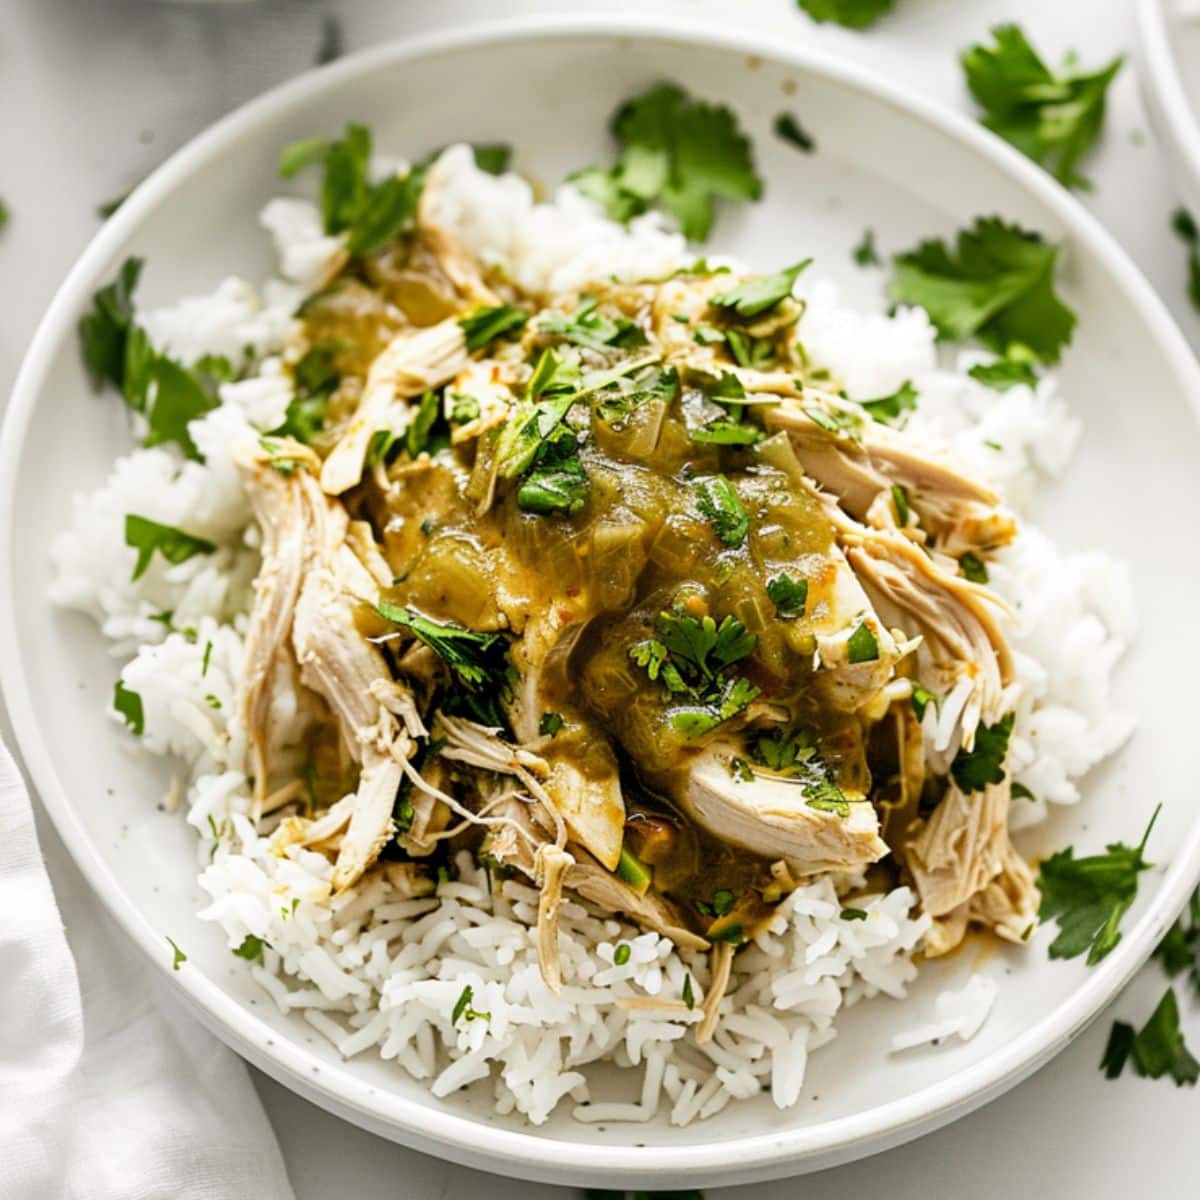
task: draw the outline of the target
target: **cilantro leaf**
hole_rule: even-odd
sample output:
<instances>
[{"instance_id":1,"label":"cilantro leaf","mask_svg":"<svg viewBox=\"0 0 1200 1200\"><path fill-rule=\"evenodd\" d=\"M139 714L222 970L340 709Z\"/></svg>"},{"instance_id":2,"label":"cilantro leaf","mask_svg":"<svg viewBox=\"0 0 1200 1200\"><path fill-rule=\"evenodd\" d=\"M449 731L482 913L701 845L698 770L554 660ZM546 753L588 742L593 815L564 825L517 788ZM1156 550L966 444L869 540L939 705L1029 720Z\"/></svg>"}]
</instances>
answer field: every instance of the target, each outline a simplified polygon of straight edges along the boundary
<instances>
[{"instance_id":1,"label":"cilantro leaf","mask_svg":"<svg viewBox=\"0 0 1200 1200\"><path fill-rule=\"evenodd\" d=\"M974 45L964 52L961 59L968 87L986 113L982 123L1056 176L1067 187L1091 188L1089 182L1077 172L1078 163L1096 142L1105 119L1107 90L1124 63L1120 56L1099 72L1056 74L1046 66L1018 26L1009 24L993 28L994 45Z\"/></svg>"},{"instance_id":2,"label":"cilantro leaf","mask_svg":"<svg viewBox=\"0 0 1200 1200\"><path fill-rule=\"evenodd\" d=\"M918 721L922 721L927 705L931 702L937 704L936 698L930 691L920 684L914 684L911 698L911 704Z\"/></svg>"},{"instance_id":3,"label":"cilantro leaf","mask_svg":"<svg viewBox=\"0 0 1200 1200\"><path fill-rule=\"evenodd\" d=\"M289 437L308 445L323 428L329 399L341 382L334 363L342 344L338 339L328 338L310 347L291 369L296 393L288 404L282 424L270 433L274 436Z\"/></svg>"},{"instance_id":4,"label":"cilantro leaf","mask_svg":"<svg viewBox=\"0 0 1200 1200\"><path fill-rule=\"evenodd\" d=\"M697 508L713 528L715 534L724 545L732 547L742 544L749 530L750 518L731 483L723 474L695 480L694 486Z\"/></svg>"},{"instance_id":5,"label":"cilantro leaf","mask_svg":"<svg viewBox=\"0 0 1200 1200\"><path fill-rule=\"evenodd\" d=\"M613 348L634 348L645 344L647 340L645 333L637 323L624 317L608 318L597 311L598 303L595 297L585 295L572 313L566 316L551 314L540 319L538 326L540 332L556 335L573 344L598 351L604 351Z\"/></svg>"},{"instance_id":6,"label":"cilantro leaf","mask_svg":"<svg viewBox=\"0 0 1200 1200\"><path fill-rule=\"evenodd\" d=\"M754 168L750 145L729 109L693 100L675 84L659 84L622 105L613 116L612 132L622 147L616 165L607 171L594 167L570 177L579 191L602 204L611 219L626 221L657 203L674 215L687 239L701 242L709 235L714 215L713 203L716 198L758 200L763 186Z\"/></svg>"},{"instance_id":7,"label":"cilantro leaf","mask_svg":"<svg viewBox=\"0 0 1200 1200\"><path fill-rule=\"evenodd\" d=\"M232 950L233 954L248 961L258 961L262 959L264 948L267 944L264 940L252 934L248 934L239 946Z\"/></svg>"},{"instance_id":8,"label":"cilantro leaf","mask_svg":"<svg viewBox=\"0 0 1200 1200\"><path fill-rule=\"evenodd\" d=\"M1187 292L1193 306L1200 312L1200 233L1193 218L1185 209L1177 209L1172 218L1172 226L1175 232L1188 245L1188 283Z\"/></svg>"},{"instance_id":9,"label":"cilantro leaf","mask_svg":"<svg viewBox=\"0 0 1200 1200\"><path fill-rule=\"evenodd\" d=\"M215 386L197 370L189 370L168 357L151 350L148 371L149 380L153 383L153 401L148 416L148 431L144 443L147 447L175 442L187 457L199 461L203 458L187 430L190 423L219 405Z\"/></svg>"},{"instance_id":10,"label":"cilantro leaf","mask_svg":"<svg viewBox=\"0 0 1200 1200\"><path fill-rule=\"evenodd\" d=\"M739 317L747 320L755 318L770 310L784 299L790 297L797 277L812 261L811 257L771 275L753 277L724 292L716 294L710 299L711 306L727 310Z\"/></svg>"},{"instance_id":11,"label":"cilantro leaf","mask_svg":"<svg viewBox=\"0 0 1200 1200\"><path fill-rule=\"evenodd\" d=\"M135 514L126 514L124 538L126 545L137 550L137 559L131 581L138 581L148 568L153 555L157 550L172 566L186 561L197 554L211 554L217 549L216 545L208 540L191 535L177 528L156 522Z\"/></svg>"},{"instance_id":12,"label":"cilantro leaf","mask_svg":"<svg viewBox=\"0 0 1200 1200\"><path fill-rule=\"evenodd\" d=\"M852 251L852 257L856 264L861 267L875 266L882 265L875 243L875 235L873 229L867 228L864 232L860 241Z\"/></svg>"},{"instance_id":13,"label":"cilantro leaf","mask_svg":"<svg viewBox=\"0 0 1200 1200\"><path fill-rule=\"evenodd\" d=\"M860 406L877 422L902 427L905 419L903 414L915 410L917 406L918 393L909 381L905 381L895 393L871 400L859 401Z\"/></svg>"},{"instance_id":14,"label":"cilantro leaf","mask_svg":"<svg viewBox=\"0 0 1200 1200\"><path fill-rule=\"evenodd\" d=\"M471 352L485 348L495 339L504 335L514 333L525 325L529 318L528 312L512 305L503 304L492 307L481 307L458 321L465 333L467 350Z\"/></svg>"},{"instance_id":15,"label":"cilantro leaf","mask_svg":"<svg viewBox=\"0 0 1200 1200\"><path fill-rule=\"evenodd\" d=\"M794 619L803 615L807 601L808 589L808 580L804 578L795 579L785 571L769 579L766 588L768 596L776 606L777 616L784 620Z\"/></svg>"},{"instance_id":16,"label":"cilantro leaf","mask_svg":"<svg viewBox=\"0 0 1200 1200\"><path fill-rule=\"evenodd\" d=\"M863 620L847 640L848 661L850 665L879 660L879 648L877 639L867 624Z\"/></svg>"},{"instance_id":17,"label":"cilantro leaf","mask_svg":"<svg viewBox=\"0 0 1200 1200\"><path fill-rule=\"evenodd\" d=\"M1143 852L1158 813L1156 808L1138 846L1132 848L1118 842L1108 845L1105 853L1076 859L1070 846L1040 863L1038 884L1042 899L1038 915L1041 920L1056 919L1060 931L1048 950L1051 958L1071 958L1088 951L1087 964L1093 965L1105 957L1120 940L1120 921L1136 897L1139 874L1151 865L1144 859Z\"/></svg>"},{"instance_id":18,"label":"cilantro leaf","mask_svg":"<svg viewBox=\"0 0 1200 1200\"><path fill-rule=\"evenodd\" d=\"M968 551L961 555L958 560L960 569L964 577L969 581L979 584L986 584L990 581L986 563L972 552Z\"/></svg>"},{"instance_id":19,"label":"cilantro leaf","mask_svg":"<svg viewBox=\"0 0 1200 1200\"><path fill-rule=\"evenodd\" d=\"M172 971L178 971L183 963L187 962L187 956L171 938L167 936L167 940L172 949Z\"/></svg>"},{"instance_id":20,"label":"cilantro leaf","mask_svg":"<svg viewBox=\"0 0 1200 1200\"><path fill-rule=\"evenodd\" d=\"M1100 1065L1107 1079L1115 1079L1120 1075L1132 1051L1135 1037L1135 1032L1132 1026L1124 1022L1114 1020Z\"/></svg>"},{"instance_id":21,"label":"cilantro leaf","mask_svg":"<svg viewBox=\"0 0 1200 1200\"><path fill-rule=\"evenodd\" d=\"M114 282L99 290L93 295L92 310L81 319L78 327L84 361L94 387L99 389L106 381L121 389L124 383L127 338L133 321L133 294L139 280L144 260L132 256L124 261Z\"/></svg>"},{"instance_id":22,"label":"cilantro leaf","mask_svg":"<svg viewBox=\"0 0 1200 1200\"><path fill-rule=\"evenodd\" d=\"M881 17L892 10L895 0L798 0L799 6L814 20L821 23L834 22L848 28L863 29L873 24Z\"/></svg>"},{"instance_id":23,"label":"cilantro leaf","mask_svg":"<svg viewBox=\"0 0 1200 1200\"><path fill-rule=\"evenodd\" d=\"M690 440L697 444L748 446L755 445L766 436L758 426L741 421L721 418L712 421L701 427L689 430L688 435Z\"/></svg>"},{"instance_id":24,"label":"cilantro leaf","mask_svg":"<svg viewBox=\"0 0 1200 1200\"><path fill-rule=\"evenodd\" d=\"M517 493L517 503L520 510L544 515L557 514L573 516L584 507L590 490L590 481L579 457L578 442L573 434L559 426L551 436L544 440L536 453L533 464L521 480Z\"/></svg>"},{"instance_id":25,"label":"cilantro leaf","mask_svg":"<svg viewBox=\"0 0 1200 1200\"><path fill-rule=\"evenodd\" d=\"M740 677L726 682L719 694L711 698L706 705L699 707L680 707L672 710L670 716L671 726L690 740L703 735L743 711L760 693L760 689L745 679Z\"/></svg>"},{"instance_id":26,"label":"cilantro leaf","mask_svg":"<svg viewBox=\"0 0 1200 1200\"><path fill-rule=\"evenodd\" d=\"M386 620L407 629L439 656L449 671L454 681L465 692L464 707L478 719L489 725L503 725L500 706L512 696L511 665L508 658L508 640L503 634L476 631L448 622L438 622L411 609L380 600L374 608Z\"/></svg>"},{"instance_id":27,"label":"cilantro leaf","mask_svg":"<svg viewBox=\"0 0 1200 1200\"><path fill-rule=\"evenodd\" d=\"M774 120L772 128L776 136L794 146L807 155L816 151L816 142L809 133L791 112L780 112Z\"/></svg>"},{"instance_id":28,"label":"cilantro leaf","mask_svg":"<svg viewBox=\"0 0 1200 1200\"><path fill-rule=\"evenodd\" d=\"M371 132L363 125L349 122L341 140L311 138L293 143L283 150L278 171L286 179L311 166L322 166L324 170L321 192L322 227L327 235L347 233L347 248L351 254L365 256L413 228L426 170L424 166L413 167L405 176L391 176L376 185L370 182L369 173L372 144Z\"/></svg>"},{"instance_id":29,"label":"cilantro leaf","mask_svg":"<svg viewBox=\"0 0 1200 1200\"><path fill-rule=\"evenodd\" d=\"M1063 348L1071 339L1076 319L1054 291L1054 275L1059 248L1043 241L1039 236L994 218L979 218L971 229L959 231L955 252L939 240L929 240L896 259L890 294L897 302L924 307L943 339L961 340L974 336L998 353L1023 352L1050 364L1057 361Z\"/></svg>"},{"instance_id":30,"label":"cilantro leaf","mask_svg":"<svg viewBox=\"0 0 1200 1200\"><path fill-rule=\"evenodd\" d=\"M552 711L546 711L541 714L538 730L540 736L554 737L564 726L564 720L560 713Z\"/></svg>"},{"instance_id":31,"label":"cilantro leaf","mask_svg":"<svg viewBox=\"0 0 1200 1200\"><path fill-rule=\"evenodd\" d=\"M1169 1075L1177 1085L1195 1085L1200 1076L1200 1065L1186 1047L1180 1023L1178 1004L1173 987L1168 987L1158 1005L1145 1025L1133 1036L1129 1047L1136 1073L1141 1076L1157 1079ZM1112 1079L1119 1072L1116 1053L1110 1065L1106 1051L1106 1074ZM1129 1039L1123 1034L1119 1037L1122 1043ZM1125 1064L1122 1056L1119 1065Z\"/></svg>"},{"instance_id":32,"label":"cilantro leaf","mask_svg":"<svg viewBox=\"0 0 1200 1200\"><path fill-rule=\"evenodd\" d=\"M139 693L126 688L122 680L118 678L115 685L112 706L115 711L122 716L126 725L134 736L141 736L144 731L144 710L142 698Z\"/></svg>"},{"instance_id":33,"label":"cilantro leaf","mask_svg":"<svg viewBox=\"0 0 1200 1200\"><path fill-rule=\"evenodd\" d=\"M960 748L951 764L951 773L955 782L963 792L981 790L989 785L1001 783L1006 778L1003 767L1015 718L1014 713L1009 713L992 725L980 724L976 729L974 745L970 750Z\"/></svg>"},{"instance_id":34,"label":"cilantro leaf","mask_svg":"<svg viewBox=\"0 0 1200 1200\"><path fill-rule=\"evenodd\" d=\"M1017 386L1037 387L1038 377L1032 365L1020 359L999 358L990 363L980 363L973 366L968 370L968 374L977 381L994 390L1003 392Z\"/></svg>"}]
</instances>

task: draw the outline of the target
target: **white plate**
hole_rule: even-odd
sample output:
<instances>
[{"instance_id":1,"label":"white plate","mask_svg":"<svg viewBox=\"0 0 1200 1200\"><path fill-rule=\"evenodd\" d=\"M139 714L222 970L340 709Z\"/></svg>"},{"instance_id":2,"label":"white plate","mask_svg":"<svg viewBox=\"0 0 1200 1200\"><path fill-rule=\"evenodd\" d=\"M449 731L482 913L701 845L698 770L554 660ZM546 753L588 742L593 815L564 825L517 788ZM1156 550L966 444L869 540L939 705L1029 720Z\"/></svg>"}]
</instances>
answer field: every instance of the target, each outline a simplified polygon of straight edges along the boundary
<instances>
[{"instance_id":1,"label":"white plate","mask_svg":"<svg viewBox=\"0 0 1200 1200\"><path fill-rule=\"evenodd\" d=\"M1155 296L1122 252L1066 192L1013 151L976 127L814 51L671 22L623 17L523 21L388 46L304 77L243 109L189 145L141 187L83 255L40 326L17 384L0 448L0 669L24 758L63 838L105 904L209 1027L258 1066L324 1107L380 1134L473 1166L549 1181L645 1187L730 1183L807 1171L864 1156L939 1126L994 1097L1051 1058L1101 1010L1143 961L1182 905L1200 869L1192 755L1200 651L1192 615L1200 587L1200 559L1191 550L1200 497L1197 364ZM271 268L268 247L253 214L279 187L274 168L282 144L359 119L373 125L380 146L417 154L455 139L516 140L520 166L546 180L607 155L605 123L616 102L662 77L734 106L753 135L768 188L764 203L724 214L713 243L767 267L810 253L862 303L878 304L881 273L855 269L848 253L868 224L888 251L996 211L1065 243L1064 290L1081 317L1077 338L1062 367L1063 384L1089 424L1071 477L1046 497L1040 516L1066 546L1101 545L1131 562L1145 631L1120 678L1121 702L1142 714L1142 728L1118 762L1088 780L1086 804L1060 813L1032 852L1071 842L1090 850L1114 839L1136 840L1155 802L1167 802L1150 850L1170 868L1145 877L1123 941L1099 967L1047 961L1045 931L1033 947L998 952L979 965L968 952L923 972L909 1003L870 1002L847 1012L836 1041L816 1055L800 1106L780 1114L765 1097L682 1131L666 1124L577 1127L565 1116L540 1129L491 1115L486 1088L438 1102L397 1068L365 1057L345 1063L300 1019L282 1019L251 983L215 928L196 922L195 840L181 820L156 810L168 772L136 757L103 713L117 668L87 620L48 607L46 543L66 520L70 492L97 484L130 441L120 401L91 394L79 364L74 325L93 291L130 252L149 259L143 298L153 303L211 287L228 271L258 278ZM973 1042L887 1058L890 1034L927 1018L939 987L962 982L974 965L998 978L1002 991L991 1019ZM791 109L817 137L819 153L806 157L769 133L774 115ZM186 949L189 964L172 975L167 934Z\"/></svg>"},{"instance_id":2,"label":"white plate","mask_svg":"<svg viewBox=\"0 0 1200 1200\"><path fill-rule=\"evenodd\" d=\"M1137 0L1138 48L1138 72L1140 85L1156 134L1162 142L1171 173L1185 201L1196 215L1200 217L1200 5L1195 6L1195 16L1186 18L1182 14L1185 5L1178 0Z\"/></svg>"}]
</instances>

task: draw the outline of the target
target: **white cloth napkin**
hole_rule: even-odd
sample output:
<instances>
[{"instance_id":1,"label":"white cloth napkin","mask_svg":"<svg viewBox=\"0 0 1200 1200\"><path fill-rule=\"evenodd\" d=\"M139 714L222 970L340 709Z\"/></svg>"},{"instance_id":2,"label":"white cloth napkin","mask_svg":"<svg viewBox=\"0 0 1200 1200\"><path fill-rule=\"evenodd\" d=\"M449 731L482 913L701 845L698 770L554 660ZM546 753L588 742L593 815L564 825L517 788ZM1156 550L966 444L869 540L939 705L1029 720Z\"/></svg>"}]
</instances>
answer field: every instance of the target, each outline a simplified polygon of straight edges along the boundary
<instances>
[{"instance_id":1,"label":"white cloth napkin","mask_svg":"<svg viewBox=\"0 0 1200 1200\"><path fill-rule=\"evenodd\" d=\"M191 1019L107 918L48 826L43 835L56 886L51 888L27 791L10 754L0 742L0 1198L20 1200L294 1200L277 1142L243 1063Z\"/></svg>"}]
</instances>

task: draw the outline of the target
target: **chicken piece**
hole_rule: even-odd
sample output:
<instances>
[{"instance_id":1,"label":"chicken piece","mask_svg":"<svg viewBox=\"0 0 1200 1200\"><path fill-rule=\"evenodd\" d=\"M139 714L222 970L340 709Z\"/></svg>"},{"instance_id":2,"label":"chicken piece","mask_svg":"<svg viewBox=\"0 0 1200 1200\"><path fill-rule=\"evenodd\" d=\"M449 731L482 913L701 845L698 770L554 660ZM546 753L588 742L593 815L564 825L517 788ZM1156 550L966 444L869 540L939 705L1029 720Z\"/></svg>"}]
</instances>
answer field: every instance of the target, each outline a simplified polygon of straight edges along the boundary
<instances>
[{"instance_id":1,"label":"chicken piece","mask_svg":"<svg viewBox=\"0 0 1200 1200\"><path fill-rule=\"evenodd\" d=\"M1036 926L1038 918L1039 896L1031 869L1006 837L1001 852L1001 869L989 884L974 895L969 903L969 916L971 920L983 925L1007 940L1014 942L1025 942Z\"/></svg>"},{"instance_id":2,"label":"chicken piece","mask_svg":"<svg viewBox=\"0 0 1200 1200\"><path fill-rule=\"evenodd\" d=\"M359 633L353 616L358 596L372 597L375 593L374 581L345 542L348 522L342 506L325 498L310 475L301 478L313 544L293 621L292 638L302 683L323 698L336 718L347 750L360 767L360 779L350 823L341 843L333 877L334 887L340 890L353 884L374 861L392 833L392 813L403 771L402 763L412 752L414 743L393 712L379 699L381 684L392 690L396 685L380 652Z\"/></svg>"},{"instance_id":3,"label":"chicken piece","mask_svg":"<svg viewBox=\"0 0 1200 1200\"><path fill-rule=\"evenodd\" d=\"M1012 702L1013 661L1007 640L998 624L996 612L1000 602L988 589L942 570L938 563L903 535L865 529L843 518L839 532L849 561L880 615L890 624L921 638L915 655L918 680L937 697L945 697L965 678L971 687L958 717L958 737L947 734L943 744L931 749L942 750L960 745L971 747L978 724L995 722Z\"/></svg>"},{"instance_id":4,"label":"chicken piece","mask_svg":"<svg viewBox=\"0 0 1200 1200\"><path fill-rule=\"evenodd\" d=\"M1017 531L1014 517L1000 505L994 492L934 456L918 454L884 426L866 419L848 402L807 393L804 405L788 400L763 411L767 428L787 431L803 469L855 519L869 522L871 510L881 493L887 496L894 484L905 488L908 504L940 551L956 556L964 551L992 549L1010 542ZM809 408L842 421L851 417L861 430L861 441L812 419Z\"/></svg>"},{"instance_id":5,"label":"chicken piece","mask_svg":"<svg viewBox=\"0 0 1200 1200\"><path fill-rule=\"evenodd\" d=\"M615 869L620 857L626 815L617 760L605 735L575 707L562 700L573 692L566 674L570 655L587 623L580 620L563 623L559 615L569 609L551 602L540 616L529 622L520 641L513 646L510 657L519 679L508 714L515 735L523 744L537 740L541 714L549 708L559 712L564 721L564 730L539 750L549 766L549 777L543 782L551 803L566 823L571 835L609 870Z\"/></svg>"},{"instance_id":6,"label":"chicken piece","mask_svg":"<svg viewBox=\"0 0 1200 1200\"><path fill-rule=\"evenodd\" d=\"M270 453L255 441L236 448L235 459L261 533L262 566L255 581L255 597L247 631L239 704L250 745L254 783L254 819L261 815L269 777L268 753L273 679L290 631L307 552L310 532L297 478L274 468ZM277 453L313 457L307 447L281 438Z\"/></svg>"},{"instance_id":7,"label":"chicken piece","mask_svg":"<svg viewBox=\"0 0 1200 1200\"><path fill-rule=\"evenodd\" d=\"M439 210L445 194L447 168L440 155L425 176L418 205L417 218L418 235L435 257L442 271L461 297L479 306L493 306L500 303L500 299L484 280L478 260L472 255L461 239L443 224Z\"/></svg>"},{"instance_id":8,"label":"chicken piece","mask_svg":"<svg viewBox=\"0 0 1200 1200\"><path fill-rule=\"evenodd\" d=\"M989 885L1009 861L1010 844L1007 827L1010 787L1007 779L982 790L964 793L952 779L943 798L927 820L915 826L907 844L907 864L916 884L924 912L936 918L952 913Z\"/></svg>"},{"instance_id":9,"label":"chicken piece","mask_svg":"<svg viewBox=\"0 0 1200 1200\"><path fill-rule=\"evenodd\" d=\"M889 849L880 836L875 808L868 802L850 803L848 817L814 808L808 805L802 784L788 778L756 774L752 782L733 776L729 764L737 752L733 746L716 744L693 759L684 784L676 793L677 802L695 821L721 839L773 860L783 858L794 875L809 875L823 871L869 865L885 856Z\"/></svg>"},{"instance_id":10,"label":"chicken piece","mask_svg":"<svg viewBox=\"0 0 1200 1200\"><path fill-rule=\"evenodd\" d=\"M412 398L448 382L463 368L468 360L464 331L455 317L425 328L404 331L397 335L371 364L358 408L345 431L324 463L321 474L321 486L327 494L338 495L357 484L361 478L368 449L375 433L391 424L406 424L411 417L411 409L397 409L396 401Z\"/></svg>"}]
</instances>

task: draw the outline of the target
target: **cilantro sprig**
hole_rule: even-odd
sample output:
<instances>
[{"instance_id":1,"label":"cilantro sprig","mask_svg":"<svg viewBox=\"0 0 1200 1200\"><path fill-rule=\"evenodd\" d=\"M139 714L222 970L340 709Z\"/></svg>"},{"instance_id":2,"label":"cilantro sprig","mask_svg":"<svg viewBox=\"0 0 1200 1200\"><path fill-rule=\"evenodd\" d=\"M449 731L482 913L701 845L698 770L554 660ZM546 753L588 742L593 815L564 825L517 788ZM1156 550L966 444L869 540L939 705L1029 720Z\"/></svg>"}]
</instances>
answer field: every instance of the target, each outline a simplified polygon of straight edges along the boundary
<instances>
[{"instance_id":1,"label":"cilantro sprig","mask_svg":"<svg viewBox=\"0 0 1200 1200\"><path fill-rule=\"evenodd\" d=\"M709 615L699 617L677 610L661 612L655 622L653 637L632 645L628 656L645 671L651 681L661 683L669 699L677 703L668 711L672 726L689 739L698 737L742 712L757 696L760 690L743 677L733 676L732 668L752 653L758 640L741 621L727 614L719 624Z\"/></svg>"},{"instance_id":2,"label":"cilantro sprig","mask_svg":"<svg viewBox=\"0 0 1200 1200\"><path fill-rule=\"evenodd\" d=\"M1099 71L1057 73L1048 68L1019 27L1010 23L992 29L993 45L974 44L961 55L967 86L985 112L983 124L1050 171L1066 186L1090 190L1090 182L1078 173L1077 166L1098 139L1105 118L1107 90L1123 65L1121 56Z\"/></svg>"},{"instance_id":3,"label":"cilantro sprig","mask_svg":"<svg viewBox=\"0 0 1200 1200\"><path fill-rule=\"evenodd\" d=\"M169 564L178 565L198 554L210 554L216 551L216 545L209 540L189 534L175 527L159 523L137 514L126 514L124 536L125 544L138 552L132 578L135 582L144 575L155 552L159 553Z\"/></svg>"},{"instance_id":4,"label":"cilantro sprig","mask_svg":"<svg viewBox=\"0 0 1200 1200\"><path fill-rule=\"evenodd\" d=\"M1073 958L1087 951L1087 965L1098 964L1121 940L1120 923L1136 896L1139 875L1151 866L1144 858L1144 850L1158 815L1157 807L1138 845L1132 848L1119 842L1107 845L1105 853L1076 859L1070 846L1041 863L1038 883L1041 894L1040 920L1057 920L1060 931L1048 950L1051 958Z\"/></svg>"},{"instance_id":5,"label":"cilantro sprig","mask_svg":"<svg viewBox=\"0 0 1200 1200\"><path fill-rule=\"evenodd\" d=\"M450 706L460 708L487 725L504 725L501 707L512 695L512 669L508 654L508 640L503 634L476 631L448 622L438 622L408 607L381 600L374 606L377 613L386 620L408 630L437 654L447 668L455 686L455 694L449 698Z\"/></svg>"},{"instance_id":6,"label":"cilantro sprig","mask_svg":"<svg viewBox=\"0 0 1200 1200\"><path fill-rule=\"evenodd\" d=\"M736 547L744 541L750 527L750 518L733 485L723 474L696 479L693 486L698 510L711 526L719 541L729 547Z\"/></svg>"},{"instance_id":7,"label":"cilantro sprig","mask_svg":"<svg viewBox=\"0 0 1200 1200\"><path fill-rule=\"evenodd\" d=\"M658 204L676 217L685 236L692 241L705 241L712 227L715 199L759 200L763 184L756 172L750 144L729 108L694 101L682 88L668 82L653 87L617 108L610 126L622 149L613 168L590 167L569 177L580 192L601 204L610 217L624 222Z\"/></svg>"},{"instance_id":8,"label":"cilantro sprig","mask_svg":"<svg viewBox=\"0 0 1200 1200\"><path fill-rule=\"evenodd\" d=\"M940 240L928 240L896 258L890 294L897 302L925 307L941 338L953 341L976 337L999 354L1015 353L1053 364L1071 339L1077 318L1054 291L1058 248L1032 233L994 218L979 218L971 229L960 231L953 249Z\"/></svg>"}]
</instances>

